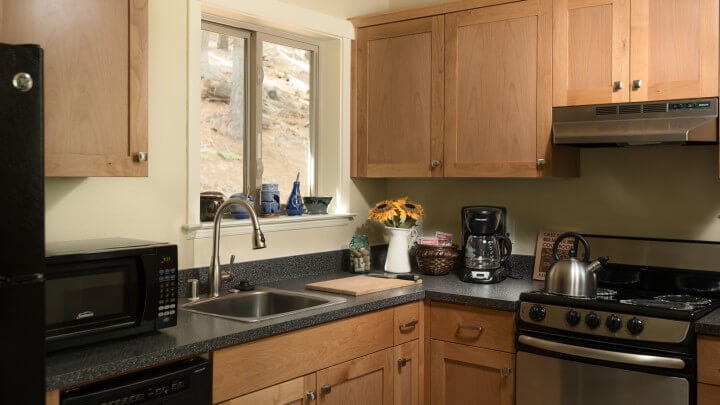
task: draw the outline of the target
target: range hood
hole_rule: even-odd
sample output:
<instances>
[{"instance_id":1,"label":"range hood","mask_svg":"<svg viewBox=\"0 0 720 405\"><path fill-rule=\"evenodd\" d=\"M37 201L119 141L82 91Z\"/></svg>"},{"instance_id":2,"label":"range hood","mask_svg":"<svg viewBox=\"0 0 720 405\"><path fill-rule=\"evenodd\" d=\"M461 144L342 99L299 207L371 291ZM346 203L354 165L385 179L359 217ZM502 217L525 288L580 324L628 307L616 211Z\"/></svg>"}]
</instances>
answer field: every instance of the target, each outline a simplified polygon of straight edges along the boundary
<instances>
[{"instance_id":1,"label":"range hood","mask_svg":"<svg viewBox=\"0 0 720 405\"><path fill-rule=\"evenodd\" d=\"M560 107L553 108L553 143L559 145L592 146L620 146L677 143L681 144L692 143L713 143L718 141L718 98L694 99L636 103Z\"/></svg>"}]
</instances>

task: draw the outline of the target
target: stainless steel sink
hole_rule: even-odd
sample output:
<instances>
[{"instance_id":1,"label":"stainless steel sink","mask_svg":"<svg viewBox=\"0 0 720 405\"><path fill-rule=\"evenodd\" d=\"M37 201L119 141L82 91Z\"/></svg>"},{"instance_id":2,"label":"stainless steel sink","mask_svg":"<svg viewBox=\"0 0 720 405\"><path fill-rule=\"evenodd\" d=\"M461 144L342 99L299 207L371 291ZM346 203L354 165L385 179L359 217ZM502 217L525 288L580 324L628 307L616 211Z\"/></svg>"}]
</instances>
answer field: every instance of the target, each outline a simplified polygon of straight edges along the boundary
<instances>
[{"instance_id":1,"label":"stainless steel sink","mask_svg":"<svg viewBox=\"0 0 720 405\"><path fill-rule=\"evenodd\" d=\"M209 298L181 305L181 309L192 312L246 322L255 322L288 315L308 310L320 308L345 302L346 298L301 292L296 292L262 287L250 292L229 293L215 298Z\"/></svg>"}]
</instances>

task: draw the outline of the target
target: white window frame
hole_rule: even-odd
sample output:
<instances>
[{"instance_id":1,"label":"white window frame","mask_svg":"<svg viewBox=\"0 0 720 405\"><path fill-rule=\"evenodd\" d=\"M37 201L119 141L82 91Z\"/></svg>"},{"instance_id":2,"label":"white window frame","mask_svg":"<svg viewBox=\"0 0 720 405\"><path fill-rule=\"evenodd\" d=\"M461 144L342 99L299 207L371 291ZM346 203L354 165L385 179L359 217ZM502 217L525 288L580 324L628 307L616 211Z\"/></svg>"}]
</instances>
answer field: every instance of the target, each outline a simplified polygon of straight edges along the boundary
<instances>
[{"instance_id":1,"label":"white window frame","mask_svg":"<svg viewBox=\"0 0 720 405\"><path fill-rule=\"evenodd\" d=\"M264 231L269 232L333 226L345 226L358 215L348 212L352 185L349 179L349 155L350 111L349 104L350 84L349 75L351 41L354 35L351 24L346 21L306 12L302 9L292 7L296 12L275 17L275 0L259 3L251 1L212 0L207 3L191 0L188 15L188 89L188 157L187 216L182 228L188 239L212 238L212 223L199 221L199 112L199 97L194 97L199 90L199 82L197 78L201 31L201 19L228 25L270 34L281 32L291 39L299 39L305 43L309 37L318 39L310 41L318 45L316 72L320 76L322 66L331 66L336 79L331 82L340 93L322 91L323 84L318 80L314 90L318 93L314 99L329 95L315 110L316 140L312 152L317 161L313 162L315 171L313 188L334 197L334 208L329 215L308 215L288 217L260 218ZM230 235L251 233L252 228L249 220L225 219L222 225L222 233ZM294 26L290 21L308 21L308 26ZM322 154L334 156L330 161L322 158ZM322 54L326 47L332 51ZM297 18L297 15L304 15L309 18ZM303 32L302 36L289 31Z\"/></svg>"}]
</instances>

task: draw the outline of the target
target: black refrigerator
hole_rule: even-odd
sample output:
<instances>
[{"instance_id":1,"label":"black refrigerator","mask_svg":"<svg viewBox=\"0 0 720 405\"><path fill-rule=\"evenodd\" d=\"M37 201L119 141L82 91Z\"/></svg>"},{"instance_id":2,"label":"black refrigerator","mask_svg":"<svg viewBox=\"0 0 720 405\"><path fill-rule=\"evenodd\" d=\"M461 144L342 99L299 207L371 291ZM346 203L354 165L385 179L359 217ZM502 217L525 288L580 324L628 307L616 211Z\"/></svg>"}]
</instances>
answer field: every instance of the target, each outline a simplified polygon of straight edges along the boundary
<instances>
[{"instance_id":1,"label":"black refrigerator","mask_svg":"<svg viewBox=\"0 0 720 405\"><path fill-rule=\"evenodd\" d=\"M6 233L0 244L2 262L0 269L0 351L2 355L0 362L0 404L45 404L45 287L44 282L45 232L43 142L43 50L37 45L10 45L0 43L0 179L0 194L2 201L0 216L0 232Z\"/></svg>"}]
</instances>

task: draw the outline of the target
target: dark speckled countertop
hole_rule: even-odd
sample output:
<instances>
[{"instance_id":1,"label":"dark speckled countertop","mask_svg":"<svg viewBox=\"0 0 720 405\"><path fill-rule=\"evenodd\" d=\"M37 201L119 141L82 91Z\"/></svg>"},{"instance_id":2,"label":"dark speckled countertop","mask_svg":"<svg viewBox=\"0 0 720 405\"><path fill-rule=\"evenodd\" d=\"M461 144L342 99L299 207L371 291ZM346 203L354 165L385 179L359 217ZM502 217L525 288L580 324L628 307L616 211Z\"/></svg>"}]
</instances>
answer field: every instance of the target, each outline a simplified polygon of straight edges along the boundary
<instances>
[{"instance_id":1,"label":"dark speckled countertop","mask_svg":"<svg viewBox=\"0 0 720 405\"><path fill-rule=\"evenodd\" d=\"M134 338L111 341L52 353L47 356L47 390L71 387L171 361L270 336L427 298L432 300L486 307L513 312L517 307L519 296L522 292L543 288L543 283L531 280L533 256L513 256L513 273L520 278L509 278L497 284L472 284L461 282L456 272L441 276L422 275L423 284L354 297L343 295L347 302L255 323L247 323L187 312L179 310L177 326ZM347 258L340 251L287 258L237 264L231 270L238 278L248 278L258 285L289 290L302 291L307 283L352 276L344 267ZM720 309L698 320L695 325L697 333L720 336ZM206 270L191 269L180 271L180 296L186 296L185 286L187 278L199 278L206 289ZM312 291L317 294L335 294Z\"/></svg>"}]
</instances>

